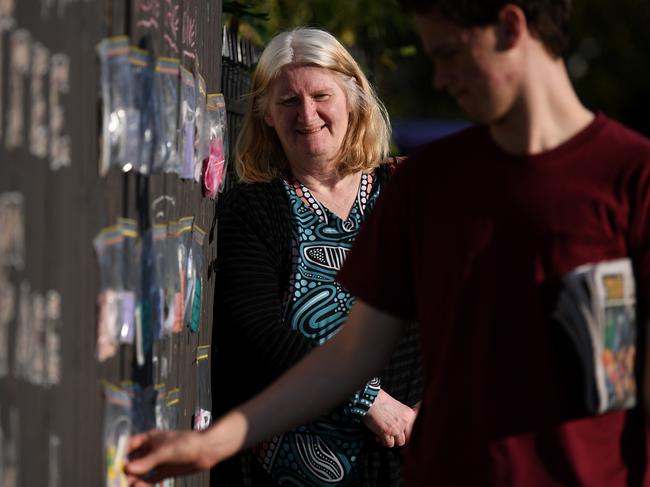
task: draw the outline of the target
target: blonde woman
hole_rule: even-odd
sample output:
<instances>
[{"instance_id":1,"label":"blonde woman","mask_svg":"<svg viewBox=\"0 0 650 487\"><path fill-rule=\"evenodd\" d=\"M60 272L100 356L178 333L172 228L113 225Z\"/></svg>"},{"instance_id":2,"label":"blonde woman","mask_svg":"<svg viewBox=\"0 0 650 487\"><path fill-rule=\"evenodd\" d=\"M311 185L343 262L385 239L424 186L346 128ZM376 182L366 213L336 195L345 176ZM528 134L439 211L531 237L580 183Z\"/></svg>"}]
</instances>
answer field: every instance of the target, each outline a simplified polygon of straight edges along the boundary
<instances>
[{"instance_id":1,"label":"blonde woman","mask_svg":"<svg viewBox=\"0 0 650 487\"><path fill-rule=\"evenodd\" d=\"M392 171L387 156L391 129L385 109L352 56L333 36L319 29L301 28L278 34L264 50L252 78L252 93L237 147L236 169L242 184L230 191L219 205L218 259L213 392L219 414L254 396L314 348L330 339L345 321L354 299L336 280L337 273L362 224L373 207ZM371 379L343 405L314 421L254 446L252 455L227 462L212 474L219 485L255 485L325 486L398 485L400 476L399 447L407 442L417 411L412 407L420 400L421 388L416 333L412 328L381 377Z\"/></svg>"}]
</instances>

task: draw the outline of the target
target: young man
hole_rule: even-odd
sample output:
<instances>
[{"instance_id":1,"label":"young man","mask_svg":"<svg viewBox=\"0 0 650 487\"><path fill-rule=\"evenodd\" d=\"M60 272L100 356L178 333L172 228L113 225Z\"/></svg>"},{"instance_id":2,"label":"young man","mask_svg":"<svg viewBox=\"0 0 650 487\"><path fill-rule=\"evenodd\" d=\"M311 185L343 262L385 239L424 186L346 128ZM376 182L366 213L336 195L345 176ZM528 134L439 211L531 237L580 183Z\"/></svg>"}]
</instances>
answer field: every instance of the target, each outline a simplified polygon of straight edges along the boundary
<instances>
[{"instance_id":1,"label":"young man","mask_svg":"<svg viewBox=\"0 0 650 487\"><path fill-rule=\"evenodd\" d=\"M360 235L339 279L358 298L345 327L328 345L320 348L258 397L227 415L205 433L149 433L134 438L131 447L143 456L126 467L135 476L156 468L152 478L208 467L270 435L310 419L328 405L333 406L380 368L407 319L419 322L426 379L425 397L415 426L407 460L406 483L411 486L535 486L576 485L601 486L646 485L646 426L641 407L595 415L584 413L576 356L552 318L563 276L581 265L629 256L634 268L641 319L650 307L650 142L601 114L593 114L581 104L570 83L561 55L566 43L569 0L490 1L478 0L406 1L415 12L416 26L435 68L434 87L448 91L479 125L449 138L426 145L399 169ZM398 416L391 434L409 436ZM639 327L639 345L647 334Z\"/></svg>"}]
</instances>

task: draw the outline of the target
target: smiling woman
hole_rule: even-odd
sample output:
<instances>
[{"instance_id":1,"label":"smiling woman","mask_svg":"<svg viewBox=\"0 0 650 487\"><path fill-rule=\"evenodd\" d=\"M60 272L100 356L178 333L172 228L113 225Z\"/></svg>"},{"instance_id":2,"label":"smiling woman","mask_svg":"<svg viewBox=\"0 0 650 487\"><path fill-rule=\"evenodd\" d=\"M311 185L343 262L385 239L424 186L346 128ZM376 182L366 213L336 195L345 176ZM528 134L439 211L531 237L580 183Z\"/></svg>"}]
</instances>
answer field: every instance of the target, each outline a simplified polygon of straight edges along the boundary
<instances>
[{"instance_id":1,"label":"smiling woman","mask_svg":"<svg viewBox=\"0 0 650 487\"><path fill-rule=\"evenodd\" d=\"M366 171L379 166L388 154L390 131L387 111L358 65L349 53L333 36L323 30L302 28L282 33L275 37L265 49L253 75L248 109L238 143L236 158L236 170L242 182L267 182L280 175L286 168L292 153L282 146L283 141L274 121L278 101L288 108L292 106L313 109L317 106L329 106L334 101L344 104L336 107L338 117L349 117L338 136L341 137L336 154L330 161L340 175L345 175L361 170ZM313 116L315 113L303 112L302 116ZM300 88L299 92L292 92L296 87Z\"/></svg>"},{"instance_id":2,"label":"smiling woman","mask_svg":"<svg viewBox=\"0 0 650 487\"><path fill-rule=\"evenodd\" d=\"M385 164L390 134L387 112L353 58L332 35L317 29L302 28L278 34L264 50L252 79L252 93L237 147L236 170L244 183L230 191L221 203L219 213L217 304L222 313L222 326L215 327L216 389L223 391L217 410L225 411L257 393L312 349L334 337L345 321L355 298L337 283L336 276L359 231L388 180L394 164ZM399 478L399 451L384 447L402 446L409 436L421 390L416 332L412 328L383 377L373 378L336 409L309 424L276 436L254 448L253 456L246 455L214 472L220 485L240 485L242 476L256 486L285 485L396 485ZM236 378L219 374L219 370L237 370ZM378 447L372 436L377 436L384 448Z\"/></svg>"},{"instance_id":3,"label":"smiling woman","mask_svg":"<svg viewBox=\"0 0 650 487\"><path fill-rule=\"evenodd\" d=\"M396 163L386 164L390 130L387 113L354 59L332 35L318 29L302 28L278 34L264 50L252 79L252 92L236 151L236 170L243 183L227 192L218 209L218 258L216 304L220 316L213 332L215 412L224 413L262 390L313 349L330 340L343 327L355 298L335 279L360 229L389 179ZM411 326L384 372L364 384L343 403L312 422L268 439L254 447L252 451L216 468L212 475L219 487L289 485L312 486L397 486L400 476L400 446L408 441L421 394L419 351L415 326ZM203 454L210 456L207 445Z\"/></svg>"},{"instance_id":4,"label":"smiling woman","mask_svg":"<svg viewBox=\"0 0 650 487\"><path fill-rule=\"evenodd\" d=\"M336 159L348 128L349 110L347 99L337 75L327 69L313 66L296 64L286 66L272 85L269 96L268 105L264 119L269 126L274 128L291 167L299 166L307 161L320 160L321 165Z\"/></svg>"}]
</instances>

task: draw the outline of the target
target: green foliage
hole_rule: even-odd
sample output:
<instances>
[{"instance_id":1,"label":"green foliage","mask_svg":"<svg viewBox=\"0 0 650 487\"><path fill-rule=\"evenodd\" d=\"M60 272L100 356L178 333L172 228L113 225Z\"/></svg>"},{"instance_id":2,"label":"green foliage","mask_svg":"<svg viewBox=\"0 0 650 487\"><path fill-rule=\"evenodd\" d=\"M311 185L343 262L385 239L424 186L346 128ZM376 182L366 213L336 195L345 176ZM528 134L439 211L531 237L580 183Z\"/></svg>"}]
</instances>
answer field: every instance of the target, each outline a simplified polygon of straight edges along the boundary
<instances>
[{"instance_id":1,"label":"green foliage","mask_svg":"<svg viewBox=\"0 0 650 487\"><path fill-rule=\"evenodd\" d=\"M224 8L238 4L237 9L229 12L229 17L239 23L239 30L263 46L276 31L298 26L306 25L324 28L338 37L349 49L364 68L393 117L462 118L462 114L447 96L433 92L431 85L432 73L430 63L423 55L409 15L405 14L394 0L249 0L245 3L225 1ZM647 61L647 54L650 50L650 3L646 0L574 0L574 12L572 24L572 39L567 61L574 83L583 101L594 110L601 110L638 130L650 135L650 118L645 114L650 102L650 65Z\"/></svg>"}]
</instances>

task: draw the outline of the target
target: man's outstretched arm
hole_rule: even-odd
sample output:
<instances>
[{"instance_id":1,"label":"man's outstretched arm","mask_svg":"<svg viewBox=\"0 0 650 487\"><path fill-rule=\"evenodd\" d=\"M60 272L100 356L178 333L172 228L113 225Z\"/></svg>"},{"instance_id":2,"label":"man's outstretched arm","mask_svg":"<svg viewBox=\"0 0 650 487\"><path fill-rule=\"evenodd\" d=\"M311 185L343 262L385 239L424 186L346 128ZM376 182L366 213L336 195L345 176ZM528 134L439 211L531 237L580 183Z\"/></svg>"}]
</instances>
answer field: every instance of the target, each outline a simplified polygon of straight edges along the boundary
<instances>
[{"instance_id":1,"label":"man's outstretched arm","mask_svg":"<svg viewBox=\"0 0 650 487\"><path fill-rule=\"evenodd\" d=\"M125 468L135 486L148 484L135 478L143 478L150 483L166 477L182 475L209 468L241 451L275 435L307 422L335 407L372 376L380 371L387 361L404 328L401 319L373 308L361 301L357 301L341 331L327 343L311 352L305 358L257 396L224 416L205 432L167 432L153 431L134 436L129 443L132 459Z\"/></svg>"}]
</instances>

